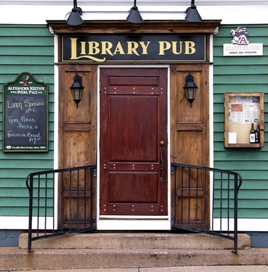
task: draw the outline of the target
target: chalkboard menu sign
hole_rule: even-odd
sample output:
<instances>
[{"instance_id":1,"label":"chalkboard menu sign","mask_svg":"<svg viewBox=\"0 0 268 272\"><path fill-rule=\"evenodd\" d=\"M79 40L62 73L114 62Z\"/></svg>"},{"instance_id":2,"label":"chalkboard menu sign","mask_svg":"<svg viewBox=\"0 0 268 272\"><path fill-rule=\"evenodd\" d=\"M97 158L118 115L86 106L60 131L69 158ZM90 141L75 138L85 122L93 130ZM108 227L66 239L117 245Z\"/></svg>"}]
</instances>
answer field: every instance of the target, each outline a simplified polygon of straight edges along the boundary
<instances>
[{"instance_id":1,"label":"chalkboard menu sign","mask_svg":"<svg viewBox=\"0 0 268 272\"><path fill-rule=\"evenodd\" d=\"M4 116L3 120L4 124L3 131L3 152L48 152L48 86L41 82L36 81L34 77L29 72L23 72L15 80L4 85L3 90L3 110Z\"/></svg>"}]
</instances>

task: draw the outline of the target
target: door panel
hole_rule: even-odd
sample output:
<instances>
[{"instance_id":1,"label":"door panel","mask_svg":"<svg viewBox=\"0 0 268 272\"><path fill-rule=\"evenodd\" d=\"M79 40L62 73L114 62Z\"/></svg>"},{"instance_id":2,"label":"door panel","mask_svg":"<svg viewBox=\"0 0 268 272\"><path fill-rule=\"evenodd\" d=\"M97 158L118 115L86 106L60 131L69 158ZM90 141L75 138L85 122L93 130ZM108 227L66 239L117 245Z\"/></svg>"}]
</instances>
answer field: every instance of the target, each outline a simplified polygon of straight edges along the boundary
<instances>
[{"instance_id":1,"label":"door panel","mask_svg":"<svg viewBox=\"0 0 268 272\"><path fill-rule=\"evenodd\" d=\"M112 117L109 124L110 128L110 161L126 162L129 161L145 161L152 162L157 161L158 157L157 141L158 135L155 133L158 125L158 96L148 96L118 95L111 95L110 100L110 113ZM146 139L150 139L149 145Z\"/></svg>"},{"instance_id":2,"label":"door panel","mask_svg":"<svg viewBox=\"0 0 268 272\"><path fill-rule=\"evenodd\" d=\"M59 159L58 164L58 168L67 168L79 166L96 165L97 141L97 69L95 65L82 65L76 66L68 64L59 65L59 113L58 130L59 134L58 139L58 153ZM59 182L58 208L59 228L75 229L78 227L83 228L92 226L93 218L96 218L96 194L92 193L96 191L96 178L92 177L90 170L85 170L87 171L74 174L64 174L58 178ZM70 87L73 83L76 73L82 77L84 87L83 97L77 110L75 103L72 98Z\"/></svg>"},{"instance_id":3,"label":"door panel","mask_svg":"<svg viewBox=\"0 0 268 272\"><path fill-rule=\"evenodd\" d=\"M146 201L149 203L156 203L158 195L156 190L158 181L158 177L157 173L153 173L134 171L136 172L128 171L122 171L118 172L114 171L110 172L109 193L109 198L111 203L121 202L122 203L126 203L129 201L133 203L145 202ZM130 192L129 188L134 188L134 190ZM124 192L124 194L121 193Z\"/></svg>"},{"instance_id":4,"label":"door panel","mask_svg":"<svg viewBox=\"0 0 268 272\"><path fill-rule=\"evenodd\" d=\"M208 85L209 79L208 74L209 64L197 64L189 65L171 65L171 76L171 160L175 163L182 163L203 166L209 166L209 90ZM209 176L200 175L198 177L194 170L190 173L182 173L178 171L177 176L180 177L175 185L174 180L174 175L171 182L172 198L172 214L177 225L204 226L209 227ZM183 87L185 83L185 77L189 74L189 70L194 77L194 81L198 87L196 98L191 107L184 94Z\"/></svg>"},{"instance_id":5,"label":"door panel","mask_svg":"<svg viewBox=\"0 0 268 272\"><path fill-rule=\"evenodd\" d=\"M167 127L167 69L135 69L101 69L101 100L100 133L101 137L100 142L100 215L167 215L167 170ZM162 151L160 151L160 141L164 142L162 147Z\"/></svg>"}]
</instances>

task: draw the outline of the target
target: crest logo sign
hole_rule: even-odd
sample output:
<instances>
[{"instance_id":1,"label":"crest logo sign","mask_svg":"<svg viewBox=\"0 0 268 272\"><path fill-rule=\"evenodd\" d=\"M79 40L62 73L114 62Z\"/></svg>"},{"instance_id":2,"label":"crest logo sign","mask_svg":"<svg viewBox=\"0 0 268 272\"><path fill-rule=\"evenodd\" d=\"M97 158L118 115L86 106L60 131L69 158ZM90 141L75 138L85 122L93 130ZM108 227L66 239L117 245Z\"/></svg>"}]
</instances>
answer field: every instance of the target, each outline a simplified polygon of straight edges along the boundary
<instances>
[{"instance_id":1,"label":"crest logo sign","mask_svg":"<svg viewBox=\"0 0 268 272\"><path fill-rule=\"evenodd\" d=\"M239 27L235 30L231 30L230 33L232 34L233 38L231 42L234 44L242 45L246 45L249 44L249 43L246 36L248 34L247 29L242 27Z\"/></svg>"},{"instance_id":2,"label":"crest logo sign","mask_svg":"<svg viewBox=\"0 0 268 272\"><path fill-rule=\"evenodd\" d=\"M230 44L223 44L223 56L259 56L263 55L263 43L252 43L250 44L247 38L247 36L248 32L246 27L242 27L240 26L235 29L232 29L230 32L232 36L232 39Z\"/></svg>"}]
</instances>

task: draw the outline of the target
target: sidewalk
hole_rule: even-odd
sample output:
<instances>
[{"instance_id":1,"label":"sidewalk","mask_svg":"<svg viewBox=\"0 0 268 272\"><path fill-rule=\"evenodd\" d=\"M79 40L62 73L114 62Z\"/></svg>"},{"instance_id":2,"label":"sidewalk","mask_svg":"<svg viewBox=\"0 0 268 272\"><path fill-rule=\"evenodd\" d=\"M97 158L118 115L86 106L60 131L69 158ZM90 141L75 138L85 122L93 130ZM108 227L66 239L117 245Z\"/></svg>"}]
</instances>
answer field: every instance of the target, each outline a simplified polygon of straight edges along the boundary
<instances>
[{"instance_id":1,"label":"sidewalk","mask_svg":"<svg viewBox=\"0 0 268 272\"><path fill-rule=\"evenodd\" d=\"M176 267L163 267L141 268L122 268L116 269L118 268L110 269L80 269L60 270L37 270L17 271L20 272L27 272L31 271L38 272L198 272L252 272L268 272L268 266L264 266L263 265L259 266L198 266Z\"/></svg>"}]
</instances>

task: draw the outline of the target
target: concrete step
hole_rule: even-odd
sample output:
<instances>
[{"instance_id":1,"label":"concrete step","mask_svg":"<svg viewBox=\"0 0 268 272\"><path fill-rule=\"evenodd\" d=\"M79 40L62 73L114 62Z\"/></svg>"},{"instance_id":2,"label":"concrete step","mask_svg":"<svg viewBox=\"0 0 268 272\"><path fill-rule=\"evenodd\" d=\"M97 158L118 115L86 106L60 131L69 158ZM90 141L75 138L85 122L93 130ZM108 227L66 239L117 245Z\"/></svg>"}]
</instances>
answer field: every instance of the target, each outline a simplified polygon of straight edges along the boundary
<instances>
[{"instance_id":1,"label":"concrete step","mask_svg":"<svg viewBox=\"0 0 268 272\"><path fill-rule=\"evenodd\" d=\"M93 232L95 233L81 234L77 234L61 236L33 241L32 246L33 249L177 249L202 249L206 250L219 249L233 249L233 241L212 235L194 233L186 234L166 232L158 233L145 232L137 233L138 232L130 233L109 233ZM250 246L250 237L245 234L238 234L238 246L241 250ZM27 245L28 234L24 233L19 237L19 247L26 249L28 244Z\"/></svg>"},{"instance_id":2,"label":"concrete step","mask_svg":"<svg viewBox=\"0 0 268 272\"><path fill-rule=\"evenodd\" d=\"M33 252L27 253L27 234L21 234L19 241L19 248L0 248L0 271L52 270L77 269L99 269L104 268L108 269L117 268L128 269L126 268L157 267L201 266L226 265L263 265L267 264L268 256L268 249L253 249L249 247L250 240L248 236L240 233L238 241L239 249L238 254L232 254L233 242L229 240L210 235L202 234L190 234L166 232L155 233L143 232L108 233L94 232L95 233L66 235L64 236L38 240L32 243Z\"/></svg>"},{"instance_id":3,"label":"concrete step","mask_svg":"<svg viewBox=\"0 0 268 272\"><path fill-rule=\"evenodd\" d=\"M0 248L0 271L7 271L50 270L79 269L83 269L126 268L167 267L198 266L239 265L268 265L268 249L248 249L240 250L238 254L234 254L229 250L187 250L143 249L136 250L116 249L118 250L110 249L81 249L77 250L73 249L35 249L33 253L28 253L26 249L10 248Z\"/></svg>"},{"instance_id":4,"label":"concrete step","mask_svg":"<svg viewBox=\"0 0 268 272\"><path fill-rule=\"evenodd\" d=\"M168 267L164 267L136 268L115 268L108 269L77 269L57 270L35 270L35 272L268 272L268 266L264 265L253 265L255 266L250 265L244 266L239 265L237 266L196 266ZM29 272L29 270L25 271L19 271L22 272Z\"/></svg>"}]
</instances>

